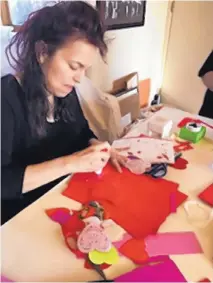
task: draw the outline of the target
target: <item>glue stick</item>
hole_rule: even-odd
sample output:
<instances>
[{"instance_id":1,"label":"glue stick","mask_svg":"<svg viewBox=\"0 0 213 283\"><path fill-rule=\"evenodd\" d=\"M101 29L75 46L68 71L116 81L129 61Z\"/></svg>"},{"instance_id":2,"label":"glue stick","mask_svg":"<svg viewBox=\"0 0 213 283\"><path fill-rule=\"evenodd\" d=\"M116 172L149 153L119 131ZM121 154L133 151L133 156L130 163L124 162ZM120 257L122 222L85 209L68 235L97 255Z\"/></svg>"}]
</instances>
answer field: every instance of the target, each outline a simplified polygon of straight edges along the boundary
<instances>
[{"instance_id":1,"label":"glue stick","mask_svg":"<svg viewBox=\"0 0 213 283\"><path fill-rule=\"evenodd\" d=\"M101 169L95 172L97 175L101 175L103 169Z\"/></svg>"}]
</instances>

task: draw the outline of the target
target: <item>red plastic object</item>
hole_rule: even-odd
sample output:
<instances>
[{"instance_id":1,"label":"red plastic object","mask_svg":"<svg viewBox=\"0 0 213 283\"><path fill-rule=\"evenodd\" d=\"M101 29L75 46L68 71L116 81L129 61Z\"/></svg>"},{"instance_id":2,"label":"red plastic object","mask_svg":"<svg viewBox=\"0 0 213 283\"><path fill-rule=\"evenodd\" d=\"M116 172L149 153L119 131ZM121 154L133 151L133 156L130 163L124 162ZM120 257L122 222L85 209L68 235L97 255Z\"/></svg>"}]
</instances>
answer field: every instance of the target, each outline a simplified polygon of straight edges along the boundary
<instances>
[{"instance_id":1,"label":"red plastic object","mask_svg":"<svg viewBox=\"0 0 213 283\"><path fill-rule=\"evenodd\" d=\"M73 176L63 194L66 196L82 203L94 200L99 202L109 214L109 218L111 218L128 232L132 236L136 238L143 238L150 234L155 234L160 226L171 212L171 194L174 194L176 198L177 207L188 197L177 190L178 184L162 179L154 179L150 176L138 175L133 174L126 169L124 169L122 174L118 173L109 163L104 169L101 175L97 176L95 173L81 174L77 174Z\"/></svg>"},{"instance_id":2,"label":"red plastic object","mask_svg":"<svg viewBox=\"0 0 213 283\"><path fill-rule=\"evenodd\" d=\"M208 204L213 207L213 184L211 184L211 185L207 187L204 191L199 194L199 197L200 199Z\"/></svg>"}]
</instances>

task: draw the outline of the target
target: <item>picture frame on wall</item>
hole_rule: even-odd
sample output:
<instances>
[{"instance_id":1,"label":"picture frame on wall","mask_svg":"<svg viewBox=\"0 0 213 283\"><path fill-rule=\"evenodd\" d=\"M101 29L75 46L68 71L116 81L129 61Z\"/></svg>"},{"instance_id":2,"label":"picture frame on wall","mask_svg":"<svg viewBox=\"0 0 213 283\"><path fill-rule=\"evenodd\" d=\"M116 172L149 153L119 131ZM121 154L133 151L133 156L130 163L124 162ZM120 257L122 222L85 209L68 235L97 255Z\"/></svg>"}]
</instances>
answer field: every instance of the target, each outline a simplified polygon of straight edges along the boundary
<instances>
[{"instance_id":1,"label":"picture frame on wall","mask_svg":"<svg viewBox=\"0 0 213 283\"><path fill-rule=\"evenodd\" d=\"M127 28L134 27L142 26L145 24L146 2L147 1L125 1L127 0L119 1L111 1L105 0L107 1L96 1L96 6L100 14L102 20L107 29L107 30L111 30Z\"/></svg>"}]
</instances>

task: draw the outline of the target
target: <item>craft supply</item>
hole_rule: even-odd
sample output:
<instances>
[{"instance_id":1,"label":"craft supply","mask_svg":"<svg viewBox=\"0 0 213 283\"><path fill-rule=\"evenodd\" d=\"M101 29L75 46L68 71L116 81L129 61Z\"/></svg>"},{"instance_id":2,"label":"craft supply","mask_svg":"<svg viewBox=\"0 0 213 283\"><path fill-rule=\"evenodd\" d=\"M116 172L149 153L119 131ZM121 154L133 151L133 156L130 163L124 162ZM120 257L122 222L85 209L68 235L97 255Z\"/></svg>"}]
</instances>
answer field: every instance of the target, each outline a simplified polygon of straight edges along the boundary
<instances>
[{"instance_id":1,"label":"craft supply","mask_svg":"<svg viewBox=\"0 0 213 283\"><path fill-rule=\"evenodd\" d=\"M200 131L202 127L202 125L198 123L192 122L188 122L190 123L187 123L185 127L190 131L196 133L200 132Z\"/></svg>"},{"instance_id":2,"label":"craft supply","mask_svg":"<svg viewBox=\"0 0 213 283\"><path fill-rule=\"evenodd\" d=\"M150 265L143 266L138 268L123 275L122 275L115 279L115 282L187 282L186 280L180 271L172 260L168 258L168 259L163 262L158 263Z\"/></svg>"},{"instance_id":3,"label":"craft supply","mask_svg":"<svg viewBox=\"0 0 213 283\"><path fill-rule=\"evenodd\" d=\"M186 126L186 124L191 123L191 122L194 123L198 123L202 125L211 129L213 129L213 125L210 125L210 124L203 121L202 120L189 117L186 117L180 121L178 125L179 128Z\"/></svg>"},{"instance_id":4,"label":"craft supply","mask_svg":"<svg viewBox=\"0 0 213 283\"><path fill-rule=\"evenodd\" d=\"M150 136L156 135L159 136L161 138L167 138L171 135L171 131L173 126L173 124L172 120L169 120L162 117L156 117L152 119L151 120L148 124L149 137Z\"/></svg>"},{"instance_id":5,"label":"craft supply","mask_svg":"<svg viewBox=\"0 0 213 283\"><path fill-rule=\"evenodd\" d=\"M183 158L179 158L175 163L170 165L172 167L176 169L183 170L187 168L188 161L187 160Z\"/></svg>"},{"instance_id":6,"label":"craft supply","mask_svg":"<svg viewBox=\"0 0 213 283\"><path fill-rule=\"evenodd\" d=\"M173 145L174 147L173 141L164 140L152 138L142 137L134 138L125 138L118 140L114 141L112 147L119 151L120 154L126 156L126 157L130 156L132 157L133 156L143 160L145 162L147 162L151 164L156 163L174 163L174 150Z\"/></svg>"},{"instance_id":7,"label":"craft supply","mask_svg":"<svg viewBox=\"0 0 213 283\"><path fill-rule=\"evenodd\" d=\"M174 147L175 152L185 151L193 149L193 146L192 146L190 141L180 141L176 139L175 141L176 145Z\"/></svg>"},{"instance_id":8,"label":"craft supply","mask_svg":"<svg viewBox=\"0 0 213 283\"><path fill-rule=\"evenodd\" d=\"M175 155L175 163L182 155L182 153L180 152L176 152Z\"/></svg>"},{"instance_id":9,"label":"craft supply","mask_svg":"<svg viewBox=\"0 0 213 283\"><path fill-rule=\"evenodd\" d=\"M206 128L197 123L191 122L189 123L187 123L186 126L185 126L180 129L179 136L182 139L190 141L194 143L200 142L199 141L203 138L204 138L206 132Z\"/></svg>"},{"instance_id":10,"label":"craft supply","mask_svg":"<svg viewBox=\"0 0 213 283\"><path fill-rule=\"evenodd\" d=\"M103 207L96 201L91 201L84 203L82 208L79 213L80 220L81 219L87 219L92 216L94 216L98 217L100 221L102 221L106 218L106 214Z\"/></svg>"},{"instance_id":11,"label":"craft supply","mask_svg":"<svg viewBox=\"0 0 213 283\"><path fill-rule=\"evenodd\" d=\"M148 162L143 161L143 160L133 156L129 156L128 159L129 160L125 163L125 167L130 170L133 174L140 175L146 172L151 166L152 165Z\"/></svg>"},{"instance_id":12,"label":"craft supply","mask_svg":"<svg viewBox=\"0 0 213 283\"><path fill-rule=\"evenodd\" d=\"M173 192L176 197L177 207L188 197L177 190L178 184L162 179L154 179L149 176L141 175L140 176L133 174L124 168L122 174L119 174L109 163L104 169L102 175L98 177L95 173L79 174L75 174L69 182L68 187L61 193L64 195L82 203L85 203L91 200L96 200L103 206L105 211L109 214L110 218L123 228L132 236L139 238L141 237L145 237L150 234L156 233L159 227L171 212L171 202L170 197Z\"/></svg>"},{"instance_id":13,"label":"craft supply","mask_svg":"<svg viewBox=\"0 0 213 283\"><path fill-rule=\"evenodd\" d=\"M99 265L105 263L112 265L117 263L119 259L118 253L115 247L112 246L110 250L107 252L102 252L95 250L89 252L89 258L94 264L98 264Z\"/></svg>"},{"instance_id":14,"label":"craft supply","mask_svg":"<svg viewBox=\"0 0 213 283\"><path fill-rule=\"evenodd\" d=\"M202 253L202 250L200 245L194 233L192 232L170 232L166 233L159 233L155 235L151 235L146 238L145 240L146 250L149 256L166 255L190 254L197 253Z\"/></svg>"},{"instance_id":15,"label":"craft supply","mask_svg":"<svg viewBox=\"0 0 213 283\"><path fill-rule=\"evenodd\" d=\"M113 243L114 246L118 249L125 243L129 240L132 239L132 236L127 233L124 234L122 239Z\"/></svg>"},{"instance_id":16,"label":"craft supply","mask_svg":"<svg viewBox=\"0 0 213 283\"><path fill-rule=\"evenodd\" d=\"M149 257L146 250L145 249L145 244L143 239L139 239L129 238L131 239L127 239L119 248L119 253L126 257L127 257L133 261L137 264L153 263L158 261L162 261L168 258L168 256L162 255L161 256Z\"/></svg>"},{"instance_id":17,"label":"craft supply","mask_svg":"<svg viewBox=\"0 0 213 283\"><path fill-rule=\"evenodd\" d=\"M149 256L145 248L146 247L143 239L138 239L132 238L126 242L121 246L119 251L120 251L121 254L129 258L134 262L137 264L142 264L148 261L149 257Z\"/></svg>"},{"instance_id":18,"label":"craft supply","mask_svg":"<svg viewBox=\"0 0 213 283\"><path fill-rule=\"evenodd\" d=\"M101 169L95 172L97 175L101 175L103 169Z\"/></svg>"},{"instance_id":19,"label":"craft supply","mask_svg":"<svg viewBox=\"0 0 213 283\"><path fill-rule=\"evenodd\" d=\"M199 282L211 282L208 278L204 278L198 281Z\"/></svg>"},{"instance_id":20,"label":"craft supply","mask_svg":"<svg viewBox=\"0 0 213 283\"><path fill-rule=\"evenodd\" d=\"M90 256L87 256L86 260L86 264L87 262L88 266L92 267L103 279L105 283L106 281L107 283L107 279L104 272L101 267L101 265L96 264L91 261L89 257Z\"/></svg>"},{"instance_id":21,"label":"craft supply","mask_svg":"<svg viewBox=\"0 0 213 283\"><path fill-rule=\"evenodd\" d=\"M15 282L2 275L0 277L0 282Z\"/></svg>"},{"instance_id":22,"label":"craft supply","mask_svg":"<svg viewBox=\"0 0 213 283\"><path fill-rule=\"evenodd\" d=\"M78 237L81 232L85 226L85 222L89 221L89 224L97 225L100 229L100 218L94 215L101 206L96 202L92 201L84 205L81 211L74 211L70 212L70 210L66 208L55 208L46 210L46 214L54 221L60 224L65 241L66 244L70 251L75 254L77 258L81 259L85 259L84 267L89 269L93 268L105 279L104 274L102 270L109 267L108 263L97 266L89 261L86 254L78 249L77 242ZM94 223L94 218L96 220ZM100 242L97 244L100 245ZM88 218L84 217L88 216Z\"/></svg>"},{"instance_id":23,"label":"craft supply","mask_svg":"<svg viewBox=\"0 0 213 283\"><path fill-rule=\"evenodd\" d=\"M71 218L71 214L72 214L70 210L67 208L56 208L58 209L52 208L54 209L48 209L46 210L46 214L55 222L59 223L60 224L64 224Z\"/></svg>"},{"instance_id":24,"label":"craft supply","mask_svg":"<svg viewBox=\"0 0 213 283\"><path fill-rule=\"evenodd\" d=\"M208 186L204 191L199 194L199 198L206 203L212 207L213 207L213 184L212 184Z\"/></svg>"},{"instance_id":25,"label":"craft supply","mask_svg":"<svg viewBox=\"0 0 213 283\"><path fill-rule=\"evenodd\" d=\"M86 226L81 232L78 237L77 241L77 245L79 250L84 253L88 253L94 250L96 250L100 252L108 252L111 248L111 243L107 235L105 234L103 229L99 225L95 223L91 223Z\"/></svg>"},{"instance_id":26,"label":"craft supply","mask_svg":"<svg viewBox=\"0 0 213 283\"><path fill-rule=\"evenodd\" d=\"M146 175L147 174L153 177L154 178L163 178L167 173L167 164L163 163L159 164L156 164L152 165L150 170L146 171Z\"/></svg>"}]
</instances>

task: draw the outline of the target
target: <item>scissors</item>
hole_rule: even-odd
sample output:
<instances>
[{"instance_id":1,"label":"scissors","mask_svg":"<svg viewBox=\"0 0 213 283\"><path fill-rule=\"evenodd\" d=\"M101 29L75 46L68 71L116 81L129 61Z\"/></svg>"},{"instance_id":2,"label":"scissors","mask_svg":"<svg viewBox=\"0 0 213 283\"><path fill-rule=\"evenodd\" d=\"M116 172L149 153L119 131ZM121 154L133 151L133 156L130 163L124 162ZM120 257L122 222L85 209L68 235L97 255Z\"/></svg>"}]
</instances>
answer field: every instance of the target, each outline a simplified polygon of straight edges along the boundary
<instances>
[{"instance_id":1,"label":"scissors","mask_svg":"<svg viewBox=\"0 0 213 283\"><path fill-rule=\"evenodd\" d=\"M154 178L162 178L166 175L168 170L167 171L168 164L164 163L159 163L161 164L154 164L152 165L150 170L145 173L146 174L150 175ZM182 153L181 152L177 152L175 155L175 161L182 156Z\"/></svg>"},{"instance_id":2,"label":"scissors","mask_svg":"<svg viewBox=\"0 0 213 283\"><path fill-rule=\"evenodd\" d=\"M159 164L154 164L152 165L150 170L145 173L145 174L150 175L154 178L163 178L167 173L167 166L169 166L165 163L161 163Z\"/></svg>"}]
</instances>

